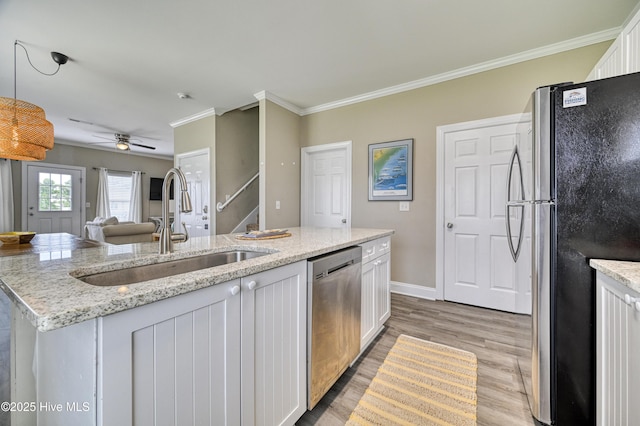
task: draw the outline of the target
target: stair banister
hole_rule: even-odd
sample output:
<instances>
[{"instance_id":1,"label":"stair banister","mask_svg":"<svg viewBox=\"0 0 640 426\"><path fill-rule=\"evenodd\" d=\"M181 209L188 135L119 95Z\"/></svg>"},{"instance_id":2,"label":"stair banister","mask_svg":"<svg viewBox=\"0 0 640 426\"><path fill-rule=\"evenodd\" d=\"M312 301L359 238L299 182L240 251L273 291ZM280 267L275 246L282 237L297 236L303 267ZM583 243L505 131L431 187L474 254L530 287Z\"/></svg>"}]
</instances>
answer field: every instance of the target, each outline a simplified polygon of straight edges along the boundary
<instances>
[{"instance_id":1,"label":"stair banister","mask_svg":"<svg viewBox=\"0 0 640 426\"><path fill-rule=\"evenodd\" d=\"M225 203L218 202L216 206L217 211L220 212L225 208L243 191L255 180L259 177L259 172L258 172L250 179L237 191L230 197L225 202Z\"/></svg>"}]
</instances>

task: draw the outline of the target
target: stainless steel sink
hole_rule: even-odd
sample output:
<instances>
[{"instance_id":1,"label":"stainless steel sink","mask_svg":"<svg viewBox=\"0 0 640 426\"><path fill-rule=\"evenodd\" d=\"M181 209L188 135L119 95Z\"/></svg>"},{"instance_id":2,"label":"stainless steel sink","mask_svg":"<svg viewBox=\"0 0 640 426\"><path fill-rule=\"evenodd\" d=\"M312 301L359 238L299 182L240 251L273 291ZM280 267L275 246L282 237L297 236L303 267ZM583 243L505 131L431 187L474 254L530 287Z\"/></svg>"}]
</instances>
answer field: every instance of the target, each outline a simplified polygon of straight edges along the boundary
<instances>
[{"instance_id":1,"label":"stainless steel sink","mask_svg":"<svg viewBox=\"0 0 640 426\"><path fill-rule=\"evenodd\" d=\"M77 278L89 284L99 286L117 286L137 283L154 279L167 277L245 260L265 255L269 253L241 250L222 252L191 257L170 261L110 271L79 277Z\"/></svg>"}]
</instances>

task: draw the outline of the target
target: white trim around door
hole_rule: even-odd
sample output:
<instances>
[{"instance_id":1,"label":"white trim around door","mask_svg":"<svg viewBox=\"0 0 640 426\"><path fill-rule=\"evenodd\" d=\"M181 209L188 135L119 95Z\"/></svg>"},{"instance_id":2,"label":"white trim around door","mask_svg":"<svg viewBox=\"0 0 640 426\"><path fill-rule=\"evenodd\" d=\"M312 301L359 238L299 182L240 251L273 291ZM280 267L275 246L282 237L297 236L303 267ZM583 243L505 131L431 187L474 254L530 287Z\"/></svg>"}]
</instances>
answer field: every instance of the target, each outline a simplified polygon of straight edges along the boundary
<instances>
[{"instance_id":1,"label":"white trim around door","mask_svg":"<svg viewBox=\"0 0 640 426\"><path fill-rule=\"evenodd\" d=\"M436 153L437 175L436 200L437 204L436 221L436 282L435 297L440 300L444 300L445 268L445 234L446 230L445 219L445 202L447 198L452 196L452 194L445 194L445 142L447 134L457 132L506 125L514 125L527 120L524 113L503 116L442 126L437 126L437 149Z\"/></svg>"},{"instance_id":2,"label":"white trim around door","mask_svg":"<svg viewBox=\"0 0 640 426\"><path fill-rule=\"evenodd\" d=\"M77 213L79 217L75 217L74 222L77 222L72 233L78 236L83 236L83 231L86 221L86 168L81 166L73 166L49 163L33 162L22 162L22 179L21 226L22 230L27 231L29 226L28 222L29 200L29 168L34 166L40 168L53 170L62 172L66 170L75 172L80 174L80 194L78 202L79 210ZM38 190L38 182L35 182L35 188L32 188L33 192Z\"/></svg>"},{"instance_id":3,"label":"white trim around door","mask_svg":"<svg viewBox=\"0 0 640 426\"><path fill-rule=\"evenodd\" d=\"M333 180L332 187L340 186L344 192L339 197L341 201L335 201L334 205L340 204L339 212L334 210L334 216L339 213L340 218L340 223L333 227L343 227L347 228L351 227L351 202L352 180L352 141L346 141L334 143L305 147L301 149L301 201L300 205L301 221L301 226L312 226L315 224L310 220L309 213L309 198L313 191L311 190L312 180L309 175L312 164L311 161L314 155L328 154L332 151L339 151L344 160L344 181L341 186L337 180Z\"/></svg>"}]
</instances>

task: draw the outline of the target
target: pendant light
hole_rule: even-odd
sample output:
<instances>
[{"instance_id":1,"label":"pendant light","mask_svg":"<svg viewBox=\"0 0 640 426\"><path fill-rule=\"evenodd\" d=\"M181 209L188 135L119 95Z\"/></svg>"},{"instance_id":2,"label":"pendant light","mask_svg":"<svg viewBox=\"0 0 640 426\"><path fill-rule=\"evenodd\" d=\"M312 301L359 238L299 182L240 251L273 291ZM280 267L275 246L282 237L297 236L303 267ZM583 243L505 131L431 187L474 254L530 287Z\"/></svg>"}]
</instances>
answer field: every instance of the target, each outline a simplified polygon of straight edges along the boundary
<instances>
[{"instance_id":1,"label":"pendant light","mask_svg":"<svg viewBox=\"0 0 640 426\"><path fill-rule=\"evenodd\" d=\"M14 98L0 97L0 158L31 161L45 159L46 152L54 147L54 136L53 125L46 118L44 110L36 105L17 99L16 46L21 46L25 51L29 63L34 69L42 74L50 76L56 74L62 65L69 61L66 55L56 52L51 53L52 59L59 65L55 72L48 74L37 69L31 62L26 47L17 40L14 43Z\"/></svg>"}]
</instances>

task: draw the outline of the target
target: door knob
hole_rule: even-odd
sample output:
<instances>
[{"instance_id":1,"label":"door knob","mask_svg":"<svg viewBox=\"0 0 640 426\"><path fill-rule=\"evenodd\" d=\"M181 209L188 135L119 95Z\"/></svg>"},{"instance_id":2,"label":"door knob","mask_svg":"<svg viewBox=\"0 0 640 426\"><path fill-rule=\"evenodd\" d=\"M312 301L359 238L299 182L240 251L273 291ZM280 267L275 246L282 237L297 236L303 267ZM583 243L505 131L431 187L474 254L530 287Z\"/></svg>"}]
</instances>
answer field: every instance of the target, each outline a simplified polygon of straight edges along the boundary
<instances>
[{"instance_id":1,"label":"door knob","mask_svg":"<svg viewBox=\"0 0 640 426\"><path fill-rule=\"evenodd\" d=\"M346 219L342 219L342 223L345 224L347 223L347 220Z\"/></svg>"},{"instance_id":2,"label":"door knob","mask_svg":"<svg viewBox=\"0 0 640 426\"><path fill-rule=\"evenodd\" d=\"M449 229L453 228L454 224L453 226L453 223L449 222L450 223L447 223L446 227Z\"/></svg>"}]
</instances>

